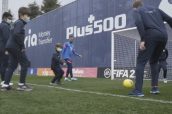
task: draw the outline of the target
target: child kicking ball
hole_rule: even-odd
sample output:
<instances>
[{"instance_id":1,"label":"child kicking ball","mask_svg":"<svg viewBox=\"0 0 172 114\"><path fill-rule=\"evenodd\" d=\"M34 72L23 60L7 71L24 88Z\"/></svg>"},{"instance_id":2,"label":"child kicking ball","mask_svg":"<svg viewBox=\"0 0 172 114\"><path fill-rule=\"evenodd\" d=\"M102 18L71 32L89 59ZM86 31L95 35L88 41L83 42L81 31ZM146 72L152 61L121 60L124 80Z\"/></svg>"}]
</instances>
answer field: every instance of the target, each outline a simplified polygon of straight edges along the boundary
<instances>
[{"instance_id":1,"label":"child kicking ball","mask_svg":"<svg viewBox=\"0 0 172 114\"><path fill-rule=\"evenodd\" d=\"M53 54L51 62L51 68L53 71L55 75L55 76L52 80L50 84L51 85L60 85L61 84L61 80L64 74L64 71L63 71L61 66L64 65L65 65L65 64L61 58L62 45L59 43L57 43L55 47L56 53Z\"/></svg>"}]
</instances>

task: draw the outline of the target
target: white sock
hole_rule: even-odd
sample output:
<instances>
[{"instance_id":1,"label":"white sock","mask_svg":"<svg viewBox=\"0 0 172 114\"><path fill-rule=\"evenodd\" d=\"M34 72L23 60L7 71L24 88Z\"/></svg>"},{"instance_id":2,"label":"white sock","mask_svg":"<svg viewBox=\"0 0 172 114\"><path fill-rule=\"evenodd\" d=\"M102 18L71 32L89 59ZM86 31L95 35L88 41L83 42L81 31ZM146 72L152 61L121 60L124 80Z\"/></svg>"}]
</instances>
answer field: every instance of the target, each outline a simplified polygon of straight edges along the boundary
<instances>
[{"instance_id":1,"label":"white sock","mask_svg":"<svg viewBox=\"0 0 172 114\"><path fill-rule=\"evenodd\" d=\"M18 83L19 87L20 86L26 85L23 83Z\"/></svg>"}]
</instances>

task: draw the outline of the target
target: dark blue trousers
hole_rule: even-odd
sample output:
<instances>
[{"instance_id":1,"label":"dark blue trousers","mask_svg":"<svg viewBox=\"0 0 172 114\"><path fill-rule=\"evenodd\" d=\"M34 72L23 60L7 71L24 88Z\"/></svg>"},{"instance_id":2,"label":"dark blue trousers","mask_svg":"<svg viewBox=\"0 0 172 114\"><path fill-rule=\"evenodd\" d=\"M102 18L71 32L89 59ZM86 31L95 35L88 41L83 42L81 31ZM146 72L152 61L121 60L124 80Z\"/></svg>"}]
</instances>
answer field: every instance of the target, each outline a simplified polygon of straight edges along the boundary
<instances>
[{"instance_id":1,"label":"dark blue trousers","mask_svg":"<svg viewBox=\"0 0 172 114\"><path fill-rule=\"evenodd\" d=\"M67 65L67 70L66 77L70 76L69 75L70 73L71 79L73 77L73 73L72 68L73 70L72 60L68 59L65 59L65 61Z\"/></svg>"},{"instance_id":2,"label":"dark blue trousers","mask_svg":"<svg viewBox=\"0 0 172 114\"><path fill-rule=\"evenodd\" d=\"M25 53L25 52L18 51L14 49L8 49L9 55L9 61L8 66L6 70L5 77L5 84L9 84L10 81L12 77L13 73L17 67L19 63L21 65L20 80L19 82L21 83L25 83L27 72L29 66L30 68L30 62L27 57Z\"/></svg>"},{"instance_id":3,"label":"dark blue trousers","mask_svg":"<svg viewBox=\"0 0 172 114\"><path fill-rule=\"evenodd\" d=\"M53 71L55 75L55 76L52 80L51 82L53 83L58 82L60 82L62 77L63 77L64 73L64 71L60 68L56 68L58 69L53 69Z\"/></svg>"},{"instance_id":4,"label":"dark blue trousers","mask_svg":"<svg viewBox=\"0 0 172 114\"><path fill-rule=\"evenodd\" d=\"M5 76L5 72L8 65L8 55L5 55L5 52L0 52L0 70L1 80L4 81Z\"/></svg>"},{"instance_id":5,"label":"dark blue trousers","mask_svg":"<svg viewBox=\"0 0 172 114\"><path fill-rule=\"evenodd\" d=\"M164 61L159 61L158 66L159 74L162 68L163 71L163 77L166 78L167 78L167 64L166 60Z\"/></svg>"},{"instance_id":6,"label":"dark blue trousers","mask_svg":"<svg viewBox=\"0 0 172 114\"><path fill-rule=\"evenodd\" d=\"M154 35L157 33L151 32L150 31L151 34L149 38L144 42L146 42L145 47L146 45L146 49L144 50L139 50L137 60L136 69L135 90L140 91L138 92L142 92L143 81L144 71L145 66L148 61L150 62L152 81L151 84L153 86L158 86L158 80L159 76L158 67L158 60L160 56L162 53L162 52L166 45L167 39L167 38L162 37L158 35Z\"/></svg>"}]
</instances>

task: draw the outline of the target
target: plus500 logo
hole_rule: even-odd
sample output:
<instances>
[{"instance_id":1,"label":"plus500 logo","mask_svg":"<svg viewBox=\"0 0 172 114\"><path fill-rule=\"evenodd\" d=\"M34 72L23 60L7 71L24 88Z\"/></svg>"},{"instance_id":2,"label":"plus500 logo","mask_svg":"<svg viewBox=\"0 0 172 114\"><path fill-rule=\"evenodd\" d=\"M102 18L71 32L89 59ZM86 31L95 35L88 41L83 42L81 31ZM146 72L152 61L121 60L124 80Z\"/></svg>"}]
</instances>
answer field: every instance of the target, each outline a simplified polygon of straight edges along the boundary
<instances>
[{"instance_id":1,"label":"plus500 logo","mask_svg":"<svg viewBox=\"0 0 172 114\"><path fill-rule=\"evenodd\" d=\"M121 29L126 27L126 14L121 14L119 15L118 15L114 17L110 17L106 18L103 20L96 20L95 22L95 17L94 15L90 15L89 19L88 17L88 22L91 24L84 26L80 27L76 26L70 27L66 29L66 38L70 37L68 36L70 35L74 35L74 37L81 37L89 35L96 34L104 32L111 31L114 29Z\"/></svg>"}]
</instances>

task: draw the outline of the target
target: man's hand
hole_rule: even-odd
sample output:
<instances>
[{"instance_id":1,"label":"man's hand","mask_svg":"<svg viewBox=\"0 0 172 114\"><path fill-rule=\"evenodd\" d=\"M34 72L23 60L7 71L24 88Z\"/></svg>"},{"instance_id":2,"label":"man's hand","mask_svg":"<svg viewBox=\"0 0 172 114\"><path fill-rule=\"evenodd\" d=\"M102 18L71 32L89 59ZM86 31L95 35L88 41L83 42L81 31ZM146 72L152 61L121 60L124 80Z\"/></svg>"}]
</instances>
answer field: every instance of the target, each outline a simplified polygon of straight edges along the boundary
<instances>
[{"instance_id":1,"label":"man's hand","mask_svg":"<svg viewBox=\"0 0 172 114\"><path fill-rule=\"evenodd\" d=\"M80 58L82 58L82 55L79 55Z\"/></svg>"},{"instance_id":2,"label":"man's hand","mask_svg":"<svg viewBox=\"0 0 172 114\"><path fill-rule=\"evenodd\" d=\"M68 65L64 62L63 65L64 66Z\"/></svg>"},{"instance_id":3,"label":"man's hand","mask_svg":"<svg viewBox=\"0 0 172 114\"><path fill-rule=\"evenodd\" d=\"M65 66L66 66L66 64L65 60L62 59L61 62L62 65Z\"/></svg>"},{"instance_id":4,"label":"man's hand","mask_svg":"<svg viewBox=\"0 0 172 114\"><path fill-rule=\"evenodd\" d=\"M141 42L140 43L140 50L145 50L146 49L145 44L145 42L143 41Z\"/></svg>"},{"instance_id":5,"label":"man's hand","mask_svg":"<svg viewBox=\"0 0 172 114\"><path fill-rule=\"evenodd\" d=\"M9 52L7 51L5 51L5 55L9 55Z\"/></svg>"},{"instance_id":6,"label":"man's hand","mask_svg":"<svg viewBox=\"0 0 172 114\"><path fill-rule=\"evenodd\" d=\"M25 49L22 49L21 52L25 52Z\"/></svg>"}]
</instances>

